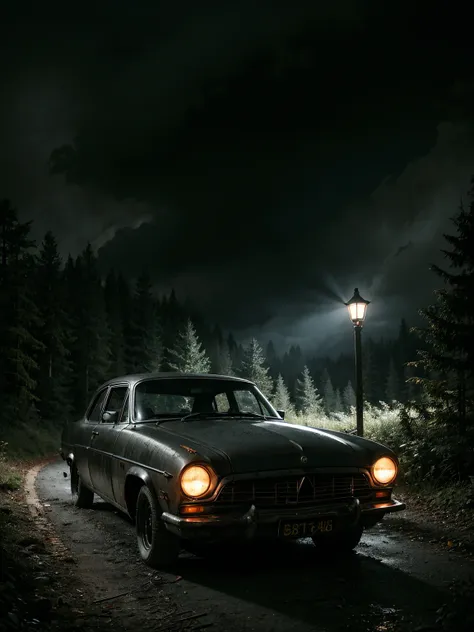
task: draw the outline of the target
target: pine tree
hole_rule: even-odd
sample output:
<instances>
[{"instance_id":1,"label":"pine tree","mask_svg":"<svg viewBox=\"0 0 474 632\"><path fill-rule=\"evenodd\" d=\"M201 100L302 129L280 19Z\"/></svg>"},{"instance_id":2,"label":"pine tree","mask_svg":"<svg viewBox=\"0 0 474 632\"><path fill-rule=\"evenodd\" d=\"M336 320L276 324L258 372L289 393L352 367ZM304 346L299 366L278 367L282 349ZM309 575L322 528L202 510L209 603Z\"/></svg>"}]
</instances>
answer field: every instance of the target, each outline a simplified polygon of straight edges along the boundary
<instances>
[{"instance_id":1,"label":"pine tree","mask_svg":"<svg viewBox=\"0 0 474 632\"><path fill-rule=\"evenodd\" d=\"M210 361L199 340L193 324L189 318L187 324L178 334L174 347L169 349L170 365L171 370L183 373L209 373L211 366Z\"/></svg>"},{"instance_id":2,"label":"pine tree","mask_svg":"<svg viewBox=\"0 0 474 632\"><path fill-rule=\"evenodd\" d=\"M101 383L110 377L110 350L109 346L110 336L107 320L104 293L97 265L97 260L89 243L84 251L78 256L72 267L69 261L66 267L66 277L68 297L69 316L71 320L74 338L71 359L73 363L74 377L71 387L73 395L74 409L77 414L82 414L93 393Z\"/></svg>"},{"instance_id":3,"label":"pine tree","mask_svg":"<svg viewBox=\"0 0 474 632\"><path fill-rule=\"evenodd\" d=\"M343 412L343 405L342 400L341 393L339 389L338 388L335 392L335 397L334 412L338 413Z\"/></svg>"},{"instance_id":4,"label":"pine tree","mask_svg":"<svg viewBox=\"0 0 474 632\"><path fill-rule=\"evenodd\" d=\"M147 273L143 273L137 280L132 305L132 312L129 355L133 371L139 373L159 370L161 363L161 329L157 313L156 302L153 295L151 282Z\"/></svg>"},{"instance_id":5,"label":"pine tree","mask_svg":"<svg viewBox=\"0 0 474 632\"><path fill-rule=\"evenodd\" d=\"M59 253L57 241L51 232L47 232L45 236L38 256L35 279L35 299L38 306L38 316L39 326L36 332L37 338L43 343L44 347L38 355L38 363L39 367L37 391L39 412L42 419L62 421L70 415L72 410L68 386L70 382L72 369L70 351L73 340L71 326L64 306L66 297L62 261Z\"/></svg>"},{"instance_id":6,"label":"pine tree","mask_svg":"<svg viewBox=\"0 0 474 632\"><path fill-rule=\"evenodd\" d=\"M276 381L274 393L271 401L276 410L280 410L285 411L285 418L287 419L294 416L295 411L293 405L291 401L289 392L286 386L281 374L279 374Z\"/></svg>"},{"instance_id":7,"label":"pine tree","mask_svg":"<svg viewBox=\"0 0 474 632\"><path fill-rule=\"evenodd\" d=\"M262 348L254 337L244 351L241 368L241 375L255 383L261 392L267 397L271 397L273 389L268 367L266 365L265 355Z\"/></svg>"},{"instance_id":8,"label":"pine tree","mask_svg":"<svg viewBox=\"0 0 474 632\"><path fill-rule=\"evenodd\" d=\"M342 397L343 403L344 408L346 412L351 412L351 409L356 406L356 395L351 382L349 379L349 381L344 389Z\"/></svg>"},{"instance_id":9,"label":"pine tree","mask_svg":"<svg viewBox=\"0 0 474 632\"><path fill-rule=\"evenodd\" d=\"M125 363L125 340L123 323L121 309L121 296L119 290L116 274L111 270L105 280L104 294L108 325L110 337L109 339L110 357L110 375L115 377L123 375L128 372Z\"/></svg>"},{"instance_id":10,"label":"pine tree","mask_svg":"<svg viewBox=\"0 0 474 632\"><path fill-rule=\"evenodd\" d=\"M452 218L457 234L444 236L450 248L442 251L449 263L450 273L437 266L431 268L444 282L444 287L436 292L436 303L420 311L427 322L426 329L419 328L414 330L426 345L425 349L418 351L418 359L410 365L423 370L428 377L418 377L417 380L422 386L424 394L438 423L444 422L451 426L456 426L462 437L466 432L468 421L472 423L474 407L474 268L474 177L469 195L470 199L469 210L462 203L458 213ZM437 377L432 378L428 376L434 373Z\"/></svg>"},{"instance_id":11,"label":"pine tree","mask_svg":"<svg viewBox=\"0 0 474 632\"><path fill-rule=\"evenodd\" d=\"M322 399L314 383L313 379L307 366L304 366L301 376L298 378L296 386L296 397L298 410L305 415L316 417L319 417L323 412L323 404Z\"/></svg>"},{"instance_id":12,"label":"pine tree","mask_svg":"<svg viewBox=\"0 0 474 632\"><path fill-rule=\"evenodd\" d=\"M330 376L326 368L325 368L322 373L320 384L321 384L321 393L322 393L324 409L326 413L334 412L336 403L335 399L335 393Z\"/></svg>"},{"instance_id":13,"label":"pine tree","mask_svg":"<svg viewBox=\"0 0 474 632\"><path fill-rule=\"evenodd\" d=\"M0 204L0 222L1 254L0 281L0 394L2 398L1 412L6 418L26 420L37 413L35 408L38 367L37 356L43 349L43 344L32 334L39 327L39 316L32 285L35 261L31 251L35 243L29 238L31 222L19 223L16 210L8 200L3 200Z\"/></svg>"},{"instance_id":14,"label":"pine tree","mask_svg":"<svg viewBox=\"0 0 474 632\"><path fill-rule=\"evenodd\" d=\"M395 366L395 363L393 357L390 360L387 382L386 391L386 397L388 403L396 402L400 402L400 378Z\"/></svg>"},{"instance_id":15,"label":"pine tree","mask_svg":"<svg viewBox=\"0 0 474 632\"><path fill-rule=\"evenodd\" d=\"M269 375L274 379L278 374L278 359L274 344L272 340L267 343L265 355L266 355L266 362L269 369Z\"/></svg>"},{"instance_id":16,"label":"pine tree","mask_svg":"<svg viewBox=\"0 0 474 632\"><path fill-rule=\"evenodd\" d=\"M381 377L381 372L378 365L378 359L376 354L377 348L374 342L368 339L363 350L362 360L363 370L363 386L364 400L376 405L383 399L385 394Z\"/></svg>"},{"instance_id":17,"label":"pine tree","mask_svg":"<svg viewBox=\"0 0 474 632\"><path fill-rule=\"evenodd\" d=\"M234 370L232 364L232 360L231 355L226 343L224 341L219 349L219 367L218 374L230 376L234 375Z\"/></svg>"},{"instance_id":18,"label":"pine tree","mask_svg":"<svg viewBox=\"0 0 474 632\"><path fill-rule=\"evenodd\" d=\"M225 342L221 331L219 327L215 325L210 335L210 339L207 346L208 355L211 363L211 372L215 374L222 374L223 368L227 367L227 364L225 356Z\"/></svg>"},{"instance_id":19,"label":"pine tree","mask_svg":"<svg viewBox=\"0 0 474 632\"><path fill-rule=\"evenodd\" d=\"M119 317L119 322L115 323L112 318L112 335L115 345L111 350L111 367L110 371L112 372L115 364L116 375L120 375L120 369L123 361L123 371L128 374L133 372L135 364L133 354L133 325L132 321L133 301L130 285L123 275L119 273L116 280L118 299L118 312L115 316ZM120 346L123 344L123 358L121 358ZM119 338L123 337L123 343ZM107 303L107 292L105 296ZM116 338L114 337L114 329Z\"/></svg>"},{"instance_id":20,"label":"pine tree","mask_svg":"<svg viewBox=\"0 0 474 632\"><path fill-rule=\"evenodd\" d=\"M182 332L186 328L189 316L185 316L184 310L178 301L175 291L172 289L169 296L162 299L161 310L162 314L161 323L162 358L162 370L174 370L171 365L175 363L175 358L170 352L174 345L177 338ZM195 331L194 324L192 329Z\"/></svg>"}]
</instances>

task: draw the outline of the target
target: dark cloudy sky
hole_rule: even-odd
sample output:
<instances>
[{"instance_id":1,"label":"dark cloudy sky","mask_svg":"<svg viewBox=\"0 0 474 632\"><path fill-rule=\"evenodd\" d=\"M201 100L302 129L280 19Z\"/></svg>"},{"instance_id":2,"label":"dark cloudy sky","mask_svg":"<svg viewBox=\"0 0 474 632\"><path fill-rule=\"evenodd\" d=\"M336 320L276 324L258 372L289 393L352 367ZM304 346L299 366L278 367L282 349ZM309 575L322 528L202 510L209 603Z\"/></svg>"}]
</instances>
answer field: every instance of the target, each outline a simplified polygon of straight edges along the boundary
<instances>
[{"instance_id":1,"label":"dark cloudy sky","mask_svg":"<svg viewBox=\"0 0 474 632\"><path fill-rule=\"evenodd\" d=\"M468 19L446 2L299 1L227 0L204 2L117 1L76 5L51 3L11 6L3 16L0 65L0 196L12 198L24 219L34 219L35 237L53 228L65 253L77 254L89 240L97 248L103 269L113 266L134 275L147 267L159 291L174 288L197 303L209 317L245 337L252 332L281 344L297 342L327 351L351 331L337 297L348 299L355 285L373 302L369 316L371 333L391 335L403 314L409 319L429 298L436 281L429 271L461 196L466 194L474 167L472 111L472 55Z\"/></svg>"}]
</instances>

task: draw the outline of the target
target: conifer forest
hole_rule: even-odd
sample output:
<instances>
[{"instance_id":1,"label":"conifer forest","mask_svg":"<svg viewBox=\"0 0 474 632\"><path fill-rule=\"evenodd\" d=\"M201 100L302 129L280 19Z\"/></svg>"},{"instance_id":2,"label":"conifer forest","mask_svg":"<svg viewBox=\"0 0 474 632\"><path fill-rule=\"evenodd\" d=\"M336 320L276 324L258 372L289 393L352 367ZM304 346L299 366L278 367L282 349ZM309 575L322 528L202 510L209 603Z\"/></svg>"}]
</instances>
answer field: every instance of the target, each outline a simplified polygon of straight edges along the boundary
<instances>
[{"instance_id":1,"label":"conifer forest","mask_svg":"<svg viewBox=\"0 0 474 632\"><path fill-rule=\"evenodd\" d=\"M1 257L0 280L0 438L7 437L12 426L61 426L68 419L81 416L95 389L107 379L125 374L158 371L209 372L251 378L278 409L285 409L287 422L353 430L355 398L353 386L354 360L351 352L332 358L308 356L298 345L290 348L282 355L277 354L271 341L263 348L257 339L242 343L216 323L206 322L172 291L162 296L155 295L146 269L138 279L130 279L112 269L104 276L100 274L97 258L90 244L76 257L62 260L54 234L48 231L37 245L31 238L31 223L20 221L13 202L4 199L0 204ZM405 475L415 477L462 478L474 468L473 446L474 252L474 204L472 200L454 216L452 235L446 235L446 270L434 267L433 274L439 275L439 288L432 305L422 309L426 328L413 331L406 320L400 321L398 337L391 340L364 338L363 373L367 436L386 442L398 450L405 463Z\"/></svg>"}]
</instances>

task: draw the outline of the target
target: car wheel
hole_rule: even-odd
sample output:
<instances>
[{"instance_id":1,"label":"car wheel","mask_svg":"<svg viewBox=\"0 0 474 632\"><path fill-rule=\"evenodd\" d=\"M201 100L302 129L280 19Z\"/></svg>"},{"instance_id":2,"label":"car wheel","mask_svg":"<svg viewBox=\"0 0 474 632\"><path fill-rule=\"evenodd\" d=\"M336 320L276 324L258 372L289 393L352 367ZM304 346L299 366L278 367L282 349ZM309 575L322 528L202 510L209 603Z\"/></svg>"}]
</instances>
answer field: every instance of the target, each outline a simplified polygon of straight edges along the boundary
<instances>
[{"instance_id":1,"label":"car wheel","mask_svg":"<svg viewBox=\"0 0 474 632\"><path fill-rule=\"evenodd\" d=\"M70 469L71 492L74 504L80 508L89 509L93 506L94 493L84 485L78 473L76 466L72 465Z\"/></svg>"},{"instance_id":2,"label":"car wheel","mask_svg":"<svg viewBox=\"0 0 474 632\"><path fill-rule=\"evenodd\" d=\"M313 541L316 546L321 548L322 550L331 554L342 554L351 552L359 543L361 539L363 531L363 526L355 526L348 530L333 534L320 536L312 536Z\"/></svg>"},{"instance_id":3,"label":"car wheel","mask_svg":"<svg viewBox=\"0 0 474 632\"><path fill-rule=\"evenodd\" d=\"M153 568L159 568L169 566L176 562L180 551L180 542L178 538L167 530L160 517L161 510L153 492L145 485L140 488L137 500L136 509L136 524L137 542L140 555L143 561L149 566Z\"/></svg>"}]
</instances>

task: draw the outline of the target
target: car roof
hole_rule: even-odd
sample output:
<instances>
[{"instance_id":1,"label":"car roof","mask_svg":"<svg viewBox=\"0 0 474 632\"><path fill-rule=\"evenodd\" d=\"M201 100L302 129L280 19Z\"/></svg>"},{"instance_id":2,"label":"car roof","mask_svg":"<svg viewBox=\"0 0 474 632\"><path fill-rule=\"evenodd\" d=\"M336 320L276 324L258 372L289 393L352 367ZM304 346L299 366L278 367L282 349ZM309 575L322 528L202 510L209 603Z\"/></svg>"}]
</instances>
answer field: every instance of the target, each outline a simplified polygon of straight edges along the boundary
<instances>
[{"instance_id":1,"label":"car roof","mask_svg":"<svg viewBox=\"0 0 474 632\"><path fill-rule=\"evenodd\" d=\"M251 380L234 376L229 376L216 374L202 373L191 373L169 372L147 372L149 373L132 374L115 377L102 384L101 388L114 384L126 382L133 385L145 379L183 379L183 380L200 378L201 379L233 381L242 383L253 384Z\"/></svg>"}]
</instances>

